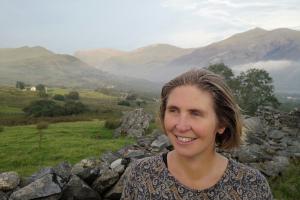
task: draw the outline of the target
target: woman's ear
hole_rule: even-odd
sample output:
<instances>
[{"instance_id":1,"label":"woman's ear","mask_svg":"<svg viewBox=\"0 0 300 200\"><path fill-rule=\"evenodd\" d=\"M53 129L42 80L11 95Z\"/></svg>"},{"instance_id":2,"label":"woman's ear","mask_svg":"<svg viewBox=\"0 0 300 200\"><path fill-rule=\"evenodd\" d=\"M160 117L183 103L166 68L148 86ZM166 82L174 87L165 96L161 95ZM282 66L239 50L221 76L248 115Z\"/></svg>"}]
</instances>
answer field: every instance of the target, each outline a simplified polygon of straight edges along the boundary
<instances>
[{"instance_id":1,"label":"woman's ear","mask_svg":"<svg viewBox=\"0 0 300 200\"><path fill-rule=\"evenodd\" d=\"M217 132L219 134L223 134L226 128L227 127L222 127L218 129Z\"/></svg>"}]
</instances>

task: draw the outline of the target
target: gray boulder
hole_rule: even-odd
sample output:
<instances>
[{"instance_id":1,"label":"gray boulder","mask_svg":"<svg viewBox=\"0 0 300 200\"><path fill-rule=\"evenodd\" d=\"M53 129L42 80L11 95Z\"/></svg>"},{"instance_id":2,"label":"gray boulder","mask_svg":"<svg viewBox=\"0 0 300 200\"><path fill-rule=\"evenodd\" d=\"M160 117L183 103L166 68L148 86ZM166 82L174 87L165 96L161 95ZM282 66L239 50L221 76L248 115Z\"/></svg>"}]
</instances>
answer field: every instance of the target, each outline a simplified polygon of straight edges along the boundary
<instances>
[{"instance_id":1,"label":"gray boulder","mask_svg":"<svg viewBox=\"0 0 300 200\"><path fill-rule=\"evenodd\" d=\"M100 193L100 194L104 192L109 188L113 186L118 180L119 178L119 173L111 169L106 169L105 171L101 172L100 178L99 176L94 182L93 181L92 188L95 190Z\"/></svg>"},{"instance_id":2,"label":"gray boulder","mask_svg":"<svg viewBox=\"0 0 300 200\"><path fill-rule=\"evenodd\" d=\"M69 177L71 176L71 171L72 167L70 163L66 162L62 162L60 163L53 168L55 174L56 174L60 177L62 178L63 182L65 182L65 183L69 181Z\"/></svg>"},{"instance_id":3,"label":"gray boulder","mask_svg":"<svg viewBox=\"0 0 300 200\"><path fill-rule=\"evenodd\" d=\"M144 135L145 134L145 130L149 127L150 122L152 118L151 115L147 114L142 108L132 111L125 114L121 121L122 121L121 126L114 131L114 136L117 137L121 136L122 135L132 137L140 137Z\"/></svg>"},{"instance_id":4,"label":"gray boulder","mask_svg":"<svg viewBox=\"0 0 300 200\"><path fill-rule=\"evenodd\" d=\"M264 146L259 145L255 144L250 144L252 145L243 145L236 151L237 157L240 162L245 163L261 162L265 160L271 160L272 158L272 156L268 155L266 151L264 150Z\"/></svg>"},{"instance_id":5,"label":"gray boulder","mask_svg":"<svg viewBox=\"0 0 300 200\"><path fill-rule=\"evenodd\" d=\"M0 200L7 200L8 198L6 194L4 192L0 191Z\"/></svg>"},{"instance_id":6,"label":"gray boulder","mask_svg":"<svg viewBox=\"0 0 300 200\"><path fill-rule=\"evenodd\" d=\"M264 132L264 128L262 122L259 117L249 117L251 118L247 118L243 120L243 124L245 128L247 133L262 133Z\"/></svg>"},{"instance_id":7,"label":"gray boulder","mask_svg":"<svg viewBox=\"0 0 300 200\"><path fill-rule=\"evenodd\" d=\"M122 174L124 172L125 168L126 167L122 164L122 160L124 159L119 158L121 159L118 159L111 163L110 168L115 171L119 173L120 174Z\"/></svg>"},{"instance_id":8,"label":"gray boulder","mask_svg":"<svg viewBox=\"0 0 300 200\"><path fill-rule=\"evenodd\" d=\"M279 130L273 130L269 132L268 136L269 138L274 140L278 140L282 139L285 135L285 133Z\"/></svg>"},{"instance_id":9,"label":"gray boulder","mask_svg":"<svg viewBox=\"0 0 300 200\"><path fill-rule=\"evenodd\" d=\"M83 159L83 160L76 164L72 167L71 173L78 176L86 182L90 184L97 178L100 172L100 165L99 167L100 162L99 160L93 159Z\"/></svg>"},{"instance_id":10,"label":"gray boulder","mask_svg":"<svg viewBox=\"0 0 300 200\"><path fill-rule=\"evenodd\" d=\"M105 163L107 163L109 165L114 161L122 157L122 155L118 153L109 151L103 154L102 155L100 159Z\"/></svg>"},{"instance_id":11,"label":"gray boulder","mask_svg":"<svg viewBox=\"0 0 300 200\"><path fill-rule=\"evenodd\" d=\"M0 191L5 191L12 190L16 188L20 182L20 178L16 172L5 172L0 174Z\"/></svg>"},{"instance_id":12,"label":"gray boulder","mask_svg":"<svg viewBox=\"0 0 300 200\"><path fill-rule=\"evenodd\" d=\"M51 196L54 196L54 199L58 199L61 192L61 178L52 174L47 174L41 178L18 190L12 193L12 194L9 199L10 200L28 200L46 197L53 199Z\"/></svg>"},{"instance_id":13,"label":"gray boulder","mask_svg":"<svg viewBox=\"0 0 300 200\"><path fill-rule=\"evenodd\" d=\"M164 148L171 146L171 144L168 138L165 134L161 134L163 135L160 135L152 142L151 147L154 148L161 150Z\"/></svg>"},{"instance_id":14,"label":"gray boulder","mask_svg":"<svg viewBox=\"0 0 300 200\"><path fill-rule=\"evenodd\" d=\"M63 193L61 199L66 200L101 200L101 198L99 194L91 188L83 181L77 176L76 175L72 175L69 182L67 184L63 191Z\"/></svg>"},{"instance_id":15,"label":"gray boulder","mask_svg":"<svg viewBox=\"0 0 300 200\"><path fill-rule=\"evenodd\" d=\"M22 185L24 187L29 184L33 182L38 179L39 179L48 174L54 174L54 170L53 167L45 167L47 168L43 168L41 169L37 172L33 174L29 177L27 177L24 181Z\"/></svg>"},{"instance_id":16,"label":"gray boulder","mask_svg":"<svg viewBox=\"0 0 300 200\"><path fill-rule=\"evenodd\" d=\"M261 169L259 169L267 175L273 177L277 176L288 167L289 163L289 159L286 157L281 156L277 156L271 161L266 161L266 162L262 164L262 168Z\"/></svg>"},{"instance_id":17,"label":"gray boulder","mask_svg":"<svg viewBox=\"0 0 300 200\"><path fill-rule=\"evenodd\" d=\"M126 177L129 175L130 171L128 166L123 174L117 183L104 195L105 199L115 200L119 200L121 197L124 186L126 179Z\"/></svg>"}]
</instances>

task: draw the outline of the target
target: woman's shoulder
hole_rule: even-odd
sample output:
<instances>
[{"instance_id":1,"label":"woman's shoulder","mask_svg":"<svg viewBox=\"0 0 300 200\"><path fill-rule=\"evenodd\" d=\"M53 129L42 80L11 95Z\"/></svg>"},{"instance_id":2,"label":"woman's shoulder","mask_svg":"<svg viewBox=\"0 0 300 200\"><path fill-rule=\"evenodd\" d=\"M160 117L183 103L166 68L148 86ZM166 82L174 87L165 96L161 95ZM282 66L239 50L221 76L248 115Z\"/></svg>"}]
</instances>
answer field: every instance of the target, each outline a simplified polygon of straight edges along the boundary
<instances>
[{"instance_id":1,"label":"woman's shoulder","mask_svg":"<svg viewBox=\"0 0 300 200\"><path fill-rule=\"evenodd\" d=\"M235 179L247 181L252 182L256 180L259 181L266 181L266 179L262 173L258 170L254 168L244 164L232 159L230 159L231 164L230 169L231 171L231 175L234 176Z\"/></svg>"},{"instance_id":2,"label":"woman's shoulder","mask_svg":"<svg viewBox=\"0 0 300 200\"><path fill-rule=\"evenodd\" d=\"M267 180L265 177L259 170L238 162L234 160L230 159L230 163L229 176L230 183L234 188L243 192L241 193L250 194L255 197L256 195L257 199L272 199L272 196L270 188Z\"/></svg>"},{"instance_id":3,"label":"woman's shoulder","mask_svg":"<svg viewBox=\"0 0 300 200\"><path fill-rule=\"evenodd\" d=\"M140 173L138 174L147 173L154 173L163 170L165 166L162 160L162 154L158 154L153 156L147 157L133 161L133 162L131 165L131 169L132 173Z\"/></svg>"}]
</instances>

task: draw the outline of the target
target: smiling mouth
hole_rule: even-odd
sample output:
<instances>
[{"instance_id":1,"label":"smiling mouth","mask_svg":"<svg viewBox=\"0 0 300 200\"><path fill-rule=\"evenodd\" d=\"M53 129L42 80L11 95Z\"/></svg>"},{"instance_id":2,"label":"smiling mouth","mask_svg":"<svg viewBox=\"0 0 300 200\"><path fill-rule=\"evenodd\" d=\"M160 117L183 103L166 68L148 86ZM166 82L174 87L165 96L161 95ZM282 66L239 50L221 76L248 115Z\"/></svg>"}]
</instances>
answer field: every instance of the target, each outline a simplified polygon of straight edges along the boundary
<instances>
[{"instance_id":1,"label":"smiling mouth","mask_svg":"<svg viewBox=\"0 0 300 200\"><path fill-rule=\"evenodd\" d=\"M185 137L177 136L176 137L179 142L186 143L188 143L194 140L196 140L196 138Z\"/></svg>"}]
</instances>

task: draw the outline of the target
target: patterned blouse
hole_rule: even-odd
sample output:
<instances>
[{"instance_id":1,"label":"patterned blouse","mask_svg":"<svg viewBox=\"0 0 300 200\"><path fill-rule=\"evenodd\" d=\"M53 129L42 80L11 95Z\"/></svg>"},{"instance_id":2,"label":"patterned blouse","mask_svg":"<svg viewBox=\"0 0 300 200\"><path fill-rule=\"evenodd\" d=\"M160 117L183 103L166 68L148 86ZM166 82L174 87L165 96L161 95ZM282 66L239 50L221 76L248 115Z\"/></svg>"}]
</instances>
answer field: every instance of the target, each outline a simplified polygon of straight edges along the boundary
<instances>
[{"instance_id":1,"label":"patterned blouse","mask_svg":"<svg viewBox=\"0 0 300 200\"><path fill-rule=\"evenodd\" d=\"M146 200L150 199L157 200L234 200L271 200L273 199L270 188L266 179L259 171L237 162L231 159L229 159L228 165L222 178L213 186L207 189L201 190L192 189L179 182L175 177L171 175L164 161L162 154L138 160L129 168L129 171L122 195L121 200Z\"/></svg>"}]
</instances>

